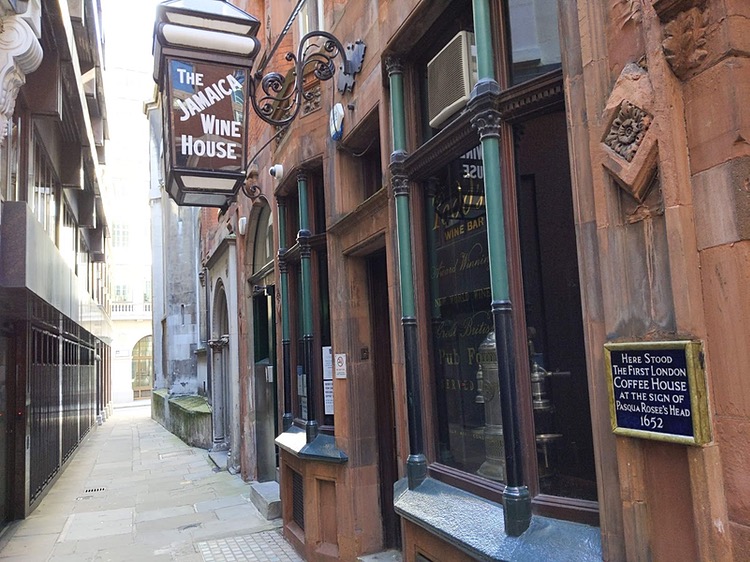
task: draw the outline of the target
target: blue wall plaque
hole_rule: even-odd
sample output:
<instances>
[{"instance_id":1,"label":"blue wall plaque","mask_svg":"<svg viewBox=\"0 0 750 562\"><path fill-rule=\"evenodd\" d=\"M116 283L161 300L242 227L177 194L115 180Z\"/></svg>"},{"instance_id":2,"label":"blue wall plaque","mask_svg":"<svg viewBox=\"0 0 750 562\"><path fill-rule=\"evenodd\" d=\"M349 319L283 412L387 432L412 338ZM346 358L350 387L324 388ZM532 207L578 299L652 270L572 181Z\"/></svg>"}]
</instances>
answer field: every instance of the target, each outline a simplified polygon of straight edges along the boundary
<instances>
[{"instance_id":1,"label":"blue wall plaque","mask_svg":"<svg viewBox=\"0 0 750 562\"><path fill-rule=\"evenodd\" d=\"M611 343L605 345L605 358L608 376L612 426L614 433L623 435L697 445L710 441L705 383L700 343L691 341L672 341L668 342L645 342Z\"/></svg>"}]
</instances>

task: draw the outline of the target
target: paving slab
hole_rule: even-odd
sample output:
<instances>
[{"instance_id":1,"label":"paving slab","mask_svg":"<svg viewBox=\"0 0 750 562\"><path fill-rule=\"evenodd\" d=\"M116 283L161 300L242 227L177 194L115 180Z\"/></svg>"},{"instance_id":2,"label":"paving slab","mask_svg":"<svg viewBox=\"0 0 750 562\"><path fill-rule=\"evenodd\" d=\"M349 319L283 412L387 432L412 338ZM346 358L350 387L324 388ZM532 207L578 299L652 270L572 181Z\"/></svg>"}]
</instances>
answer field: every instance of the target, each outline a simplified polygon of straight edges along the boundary
<instances>
[{"instance_id":1,"label":"paving slab","mask_svg":"<svg viewBox=\"0 0 750 562\"><path fill-rule=\"evenodd\" d=\"M58 538L58 534L52 533L48 534L41 534L20 536L11 541L7 546L0 551L0 560L6 557L22 557L25 561L38 560L47 560Z\"/></svg>"},{"instance_id":2,"label":"paving slab","mask_svg":"<svg viewBox=\"0 0 750 562\"><path fill-rule=\"evenodd\" d=\"M279 532L281 520L266 520L250 500L252 488L237 475L217 470L207 451L188 446L150 418L150 406L115 409L113 415L89 433L65 470L34 512L25 520L11 524L0 538L0 562L130 562L134 560L194 562L261 561L296 562L301 560Z\"/></svg>"},{"instance_id":3,"label":"paving slab","mask_svg":"<svg viewBox=\"0 0 750 562\"><path fill-rule=\"evenodd\" d=\"M192 516L195 512L191 506L177 506L145 511L138 513L135 518L136 523L147 522L165 519L169 519L180 516Z\"/></svg>"},{"instance_id":4,"label":"paving slab","mask_svg":"<svg viewBox=\"0 0 750 562\"><path fill-rule=\"evenodd\" d=\"M198 543L197 547L206 562L223 562L229 560L259 562L305 562L283 538L278 530L269 531L223 539L212 540Z\"/></svg>"},{"instance_id":5,"label":"paving slab","mask_svg":"<svg viewBox=\"0 0 750 562\"><path fill-rule=\"evenodd\" d=\"M92 539L114 535L131 534L133 530L134 509L129 508L78 513L70 515L59 537L58 542Z\"/></svg>"}]
</instances>

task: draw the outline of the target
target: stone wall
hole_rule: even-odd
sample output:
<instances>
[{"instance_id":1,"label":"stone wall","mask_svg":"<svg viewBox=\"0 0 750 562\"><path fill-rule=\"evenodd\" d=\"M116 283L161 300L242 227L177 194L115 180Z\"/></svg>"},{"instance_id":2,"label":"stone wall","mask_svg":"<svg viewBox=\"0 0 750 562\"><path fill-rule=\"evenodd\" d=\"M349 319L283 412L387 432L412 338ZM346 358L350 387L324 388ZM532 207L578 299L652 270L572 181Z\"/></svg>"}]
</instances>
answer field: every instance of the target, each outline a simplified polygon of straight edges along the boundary
<instances>
[{"instance_id":1,"label":"stone wall","mask_svg":"<svg viewBox=\"0 0 750 562\"><path fill-rule=\"evenodd\" d=\"M170 397L165 389L154 390L152 397L152 418L172 433L179 437L189 445L200 448L209 449L212 444L211 408L204 396L180 396Z\"/></svg>"}]
</instances>

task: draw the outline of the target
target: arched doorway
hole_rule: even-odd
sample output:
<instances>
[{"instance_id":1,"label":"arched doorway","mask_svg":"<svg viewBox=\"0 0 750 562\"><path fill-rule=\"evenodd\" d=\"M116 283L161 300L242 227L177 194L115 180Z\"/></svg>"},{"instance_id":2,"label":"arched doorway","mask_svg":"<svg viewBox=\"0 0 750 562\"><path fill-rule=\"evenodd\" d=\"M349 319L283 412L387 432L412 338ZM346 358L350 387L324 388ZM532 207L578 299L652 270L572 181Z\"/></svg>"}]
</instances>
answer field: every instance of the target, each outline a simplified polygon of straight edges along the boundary
<instances>
[{"instance_id":1,"label":"arched doorway","mask_svg":"<svg viewBox=\"0 0 750 562\"><path fill-rule=\"evenodd\" d=\"M231 400L230 375L229 322L227 300L224 284L220 281L216 285L213 312L213 334L209 342L212 353L211 403L212 409L213 435L213 451L227 451L231 449L230 428L230 408Z\"/></svg>"},{"instance_id":2,"label":"arched doorway","mask_svg":"<svg viewBox=\"0 0 750 562\"><path fill-rule=\"evenodd\" d=\"M133 346L131 366L132 370L132 381L133 399L137 400L150 398L153 386L153 337L150 335L142 338Z\"/></svg>"},{"instance_id":3,"label":"arched doorway","mask_svg":"<svg viewBox=\"0 0 750 562\"><path fill-rule=\"evenodd\" d=\"M275 363L276 322L275 309L273 218L269 204L265 205L258 210L255 234L252 240L252 274L249 281L252 291L253 338L252 345L254 361L254 396L256 433L257 479L262 482L276 479L278 460L275 439L279 432L278 415L278 380Z\"/></svg>"}]
</instances>

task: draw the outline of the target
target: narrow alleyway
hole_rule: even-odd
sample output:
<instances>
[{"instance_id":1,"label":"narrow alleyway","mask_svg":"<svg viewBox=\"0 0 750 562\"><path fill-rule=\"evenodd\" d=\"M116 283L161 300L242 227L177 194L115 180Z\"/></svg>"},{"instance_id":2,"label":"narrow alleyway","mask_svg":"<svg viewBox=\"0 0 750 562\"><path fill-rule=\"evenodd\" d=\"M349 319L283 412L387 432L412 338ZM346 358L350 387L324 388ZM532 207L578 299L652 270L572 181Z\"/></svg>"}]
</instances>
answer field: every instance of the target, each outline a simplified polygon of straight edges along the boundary
<instances>
[{"instance_id":1,"label":"narrow alleyway","mask_svg":"<svg viewBox=\"0 0 750 562\"><path fill-rule=\"evenodd\" d=\"M246 561L301 561L280 534L281 520L269 521L264 519L250 501L250 487L237 476L216 470L206 451L188 446L151 419L149 405L115 409L113 416L92 432L80 447L70 464L36 510L25 520L14 524L0 539L0 561L129 561L140 560L193 562Z\"/></svg>"}]
</instances>

